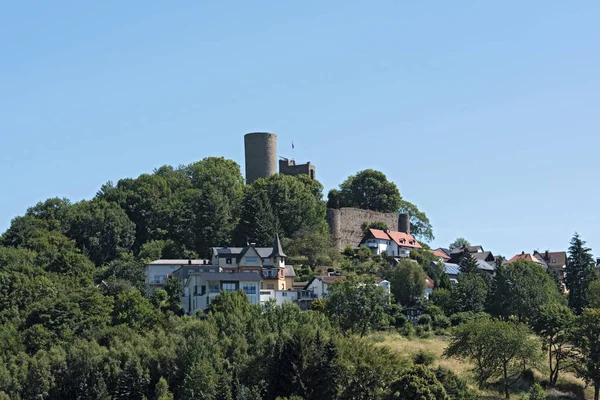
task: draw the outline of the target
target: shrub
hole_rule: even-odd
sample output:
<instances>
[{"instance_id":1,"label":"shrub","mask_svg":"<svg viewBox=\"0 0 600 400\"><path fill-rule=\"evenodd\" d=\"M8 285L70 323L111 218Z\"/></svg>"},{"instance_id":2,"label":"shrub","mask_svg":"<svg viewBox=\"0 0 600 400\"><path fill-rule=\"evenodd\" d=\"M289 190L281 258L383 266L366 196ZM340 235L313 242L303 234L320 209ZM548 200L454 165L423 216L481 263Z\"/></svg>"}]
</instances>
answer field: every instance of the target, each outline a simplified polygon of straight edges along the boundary
<instances>
[{"instance_id":1,"label":"shrub","mask_svg":"<svg viewBox=\"0 0 600 400\"><path fill-rule=\"evenodd\" d=\"M475 400L475 396L469 389L465 381L459 378L453 371L443 367L439 366L435 371L437 379L441 382L445 389L448 395L451 400Z\"/></svg>"},{"instance_id":2,"label":"shrub","mask_svg":"<svg viewBox=\"0 0 600 400\"><path fill-rule=\"evenodd\" d=\"M429 338L431 335L430 330L430 326L428 325L418 325L415 329L415 333L418 337L423 338Z\"/></svg>"},{"instance_id":3,"label":"shrub","mask_svg":"<svg viewBox=\"0 0 600 400\"><path fill-rule=\"evenodd\" d=\"M432 364L435 360L435 356L433 353L423 350L419 350L418 352L413 355L413 363L416 365L423 365L428 366Z\"/></svg>"},{"instance_id":4,"label":"shrub","mask_svg":"<svg viewBox=\"0 0 600 400\"><path fill-rule=\"evenodd\" d=\"M540 384L536 382L537 383L534 383L529 392L528 396L528 400L546 400L547 396L546 397L546 393Z\"/></svg>"},{"instance_id":5,"label":"shrub","mask_svg":"<svg viewBox=\"0 0 600 400\"><path fill-rule=\"evenodd\" d=\"M444 315L438 315L433 318L433 326L436 328L442 329L446 329L450 327L451 326L451 322L449 318Z\"/></svg>"},{"instance_id":6,"label":"shrub","mask_svg":"<svg viewBox=\"0 0 600 400\"><path fill-rule=\"evenodd\" d=\"M411 320L406 320L402 329L402 334L407 337L409 338L415 335L416 333L416 329L414 325Z\"/></svg>"},{"instance_id":7,"label":"shrub","mask_svg":"<svg viewBox=\"0 0 600 400\"><path fill-rule=\"evenodd\" d=\"M457 326L469 321L473 319L475 314L472 312L459 312L454 314L450 316L451 325L453 326Z\"/></svg>"},{"instance_id":8,"label":"shrub","mask_svg":"<svg viewBox=\"0 0 600 400\"><path fill-rule=\"evenodd\" d=\"M443 316L444 314L444 312L441 307L440 307L436 305L430 305L425 308L425 314L429 315L433 318L435 318L437 316Z\"/></svg>"},{"instance_id":9,"label":"shrub","mask_svg":"<svg viewBox=\"0 0 600 400\"><path fill-rule=\"evenodd\" d=\"M427 314L424 314L420 316L418 320L418 325L427 325L427 326L431 325L432 321L432 317L431 316Z\"/></svg>"}]
</instances>

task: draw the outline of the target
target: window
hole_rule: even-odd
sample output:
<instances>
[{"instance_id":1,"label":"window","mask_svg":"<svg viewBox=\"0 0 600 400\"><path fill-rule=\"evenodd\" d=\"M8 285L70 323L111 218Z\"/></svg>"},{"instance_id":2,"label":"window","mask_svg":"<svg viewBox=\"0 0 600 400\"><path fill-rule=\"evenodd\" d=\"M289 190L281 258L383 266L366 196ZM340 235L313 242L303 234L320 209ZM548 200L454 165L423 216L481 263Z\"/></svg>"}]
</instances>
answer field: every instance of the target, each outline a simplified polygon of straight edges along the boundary
<instances>
[{"instance_id":1,"label":"window","mask_svg":"<svg viewBox=\"0 0 600 400\"><path fill-rule=\"evenodd\" d=\"M287 297L287 292L283 292L282 295L282 297Z\"/></svg>"},{"instance_id":2,"label":"window","mask_svg":"<svg viewBox=\"0 0 600 400\"><path fill-rule=\"evenodd\" d=\"M154 275L153 278L153 283L164 283L164 282L166 279L166 275Z\"/></svg>"},{"instance_id":3,"label":"window","mask_svg":"<svg viewBox=\"0 0 600 400\"><path fill-rule=\"evenodd\" d=\"M556 259L554 257L551 262L554 263L556 263Z\"/></svg>"},{"instance_id":4,"label":"window","mask_svg":"<svg viewBox=\"0 0 600 400\"><path fill-rule=\"evenodd\" d=\"M232 264L232 258L227 258L226 260L226 264Z\"/></svg>"},{"instance_id":5,"label":"window","mask_svg":"<svg viewBox=\"0 0 600 400\"><path fill-rule=\"evenodd\" d=\"M222 290L226 291L227 292L232 292L236 290L236 284L234 283L223 283L222 286Z\"/></svg>"},{"instance_id":6,"label":"window","mask_svg":"<svg viewBox=\"0 0 600 400\"><path fill-rule=\"evenodd\" d=\"M251 284L246 283L242 284L242 290L248 295L255 295L256 293L256 285L252 284Z\"/></svg>"},{"instance_id":7,"label":"window","mask_svg":"<svg viewBox=\"0 0 600 400\"><path fill-rule=\"evenodd\" d=\"M209 294L219 293L220 291L219 286L219 282L217 281L211 281L209 282L208 283L208 290Z\"/></svg>"},{"instance_id":8,"label":"window","mask_svg":"<svg viewBox=\"0 0 600 400\"><path fill-rule=\"evenodd\" d=\"M257 262L257 258L255 257L245 257L245 259L244 259L246 263L255 263Z\"/></svg>"}]
</instances>

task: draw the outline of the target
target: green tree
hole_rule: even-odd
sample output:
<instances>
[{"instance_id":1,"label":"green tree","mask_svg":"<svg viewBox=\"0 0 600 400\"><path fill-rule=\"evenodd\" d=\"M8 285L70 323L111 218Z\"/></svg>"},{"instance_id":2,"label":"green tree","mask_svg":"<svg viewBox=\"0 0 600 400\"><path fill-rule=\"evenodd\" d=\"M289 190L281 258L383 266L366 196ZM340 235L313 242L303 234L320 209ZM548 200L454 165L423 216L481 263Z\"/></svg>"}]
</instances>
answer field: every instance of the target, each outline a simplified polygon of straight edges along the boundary
<instances>
[{"instance_id":1,"label":"green tree","mask_svg":"<svg viewBox=\"0 0 600 400\"><path fill-rule=\"evenodd\" d=\"M594 387L594 400L599 400L600 396L600 309L584 309L576 324L573 337L576 348L574 367L578 376L582 378L587 382L591 382Z\"/></svg>"},{"instance_id":2,"label":"green tree","mask_svg":"<svg viewBox=\"0 0 600 400\"><path fill-rule=\"evenodd\" d=\"M322 185L318 182L305 175L296 176L280 175L274 175L267 178L262 178L255 181L247 189L246 198L262 199L260 203L266 203L267 198L270 205L271 214L268 206L264 206L265 211L252 216L255 211L252 207L242 210L243 217L238 232L238 236L243 236L244 243L247 238L258 238L260 230L264 239L273 228L277 228L279 233L282 237L290 238L301 232L325 232L327 228L325 218L326 206L322 198ZM245 202L243 207L252 206L254 202ZM265 244L270 246L273 237L271 232L271 239ZM257 220L260 216L261 220Z\"/></svg>"},{"instance_id":3,"label":"green tree","mask_svg":"<svg viewBox=\"0 0 600 400\"><path fill-rule=\"evenodd\" d=\"M427 242L430 242L435 239L431 222L424 212L418 209L416 205L405 200L401 200L401 205L399 209L399 213L408 213L410 217L410 231L412 235L419 240Z\"/></svg>"},{"instance_id":4,"label":"green tree","mask_svg":"<svg viewBox=\"0 0 600 400\"><path fill-rule=\"evenodd\" d=\"M549 382L550 386L555 386L558 379L559 373L570 356L569 342L571 337L573 326L575 321L575 317L570 308L564 305L553 303L541 305L533 321L533 330L543 339L543 349L547 352L549 368Z\"/></svg>"},{"instance_id":5,"label":"green tree","mask_svg":"<svg viewBox=\"0 0 600 400\"><path fill-rule=\"evenodd\" d=\"M402 204L399 191L395 183L388 181L386 176L381 172L369 169L358 172L356 175L348 177L340 186L339 195L339 207L352 207L383 212L397 212Z\"/></svg>"},{"instance_id":6,"label":"green tree","mask_svg":"<svg viewBox=\"0 0 600 400\"><path fill-rule=\"evenodd\" d=\"M65 219L66 235L75 241L82 252L90 258L97 266L117 258L121 252L131 251L135 238L135 225L128 217L124 210L117 204L101 200L93 200L91 201L83 201L72 206L66 212Z\"/></svg>"},{"instance_id":7,"label":"green tree","mask_svg":"<svg viewBox=\"0 0 600 400\"><path fill-rule=\"evenodd\" d=\"M183 315L183 310L181 304L181 298L184 293L184 288L181 280L175 277L171 276L164 285L164 289L167 295L167 302L169 309L178 315Z\"/></svg>"},{"instance_id":8,"label":"green tree","mask_svg":"<svg viewBox=\"0 0 600 400\"><path fill-rule=\"evenodd\" d=\"M431 294L429 300L435 305L439 307L443 310L445 315L453 315L455 308L453 303L452 294L451 290L443 288L436 288Z\"/></svg>"},{"instance_id":9,"label":"green tree","mask_svg":"<svg viewBox=\"0 0 600 400\"><path fill-rule=\"evenodd\" d=\"M555 302L560 302L562 298L551 276L544 270L540 264L523 260L519 260L498 269L494 278L493 289L490 300L490 308L493 314L506 318L514 315L521 321L526 321L533 317L541 306Z\"/></svg>"},{"instance_id":10,"label":"green tree","mask_svg":"<svg viewBox=\"0 0 600 400\"><path fill-rule=\"evenodd\" d=\"M479 270L477 260L473 257L471 253L465 249L461 254L459 258L459 267L461 274L475 274L479 273Z\"/></svg>"},{"instance_id":11,"label":"green tree","mask_svg":"<svg viewBox=\"0 0 600 400\"><path fill-rule=\"evenodd\" d=\"M588 286L597 276L597 274L593 258L590 248L585 247L586 242L582 240L576 232L571 241L569 249L569 257L566 272L565 283L569 291L568 298L569 305L577 314L581 313L584 308L588 306Z\"/></svg>"},{"instance_id":12,"label":"green tree","mask_svg":"<svg viewBox=\"0 0 600 400\"><path fill-rule=\"evenodd\" d=\"M156 321L156 317L151 302L146 298L141 295L139 291L135 290L130 290L130 291L119 293L116 298L113 313L113 324L126 324L136 329L151 328Z\"/></svg>"},{"instance_id":13,"label":"green tree","mask_svg":"<svg viewBox=\"0 0 600 400\"><path fill-rule=\"evenodd\" d=\"M592 281L591 281L588 287L588 295L589 307L592 308L600 308L600 279L596 279Z\"/></svg>"},{"instance_id":14,"label":"green tree","mask_svg":"<svg viewBox=\"0 0 600 400\"><path fill-rule=\"evenodd\" d=\"M467 247L471 245L469 241L463 238L458 238L448 246L450 250L464 248L462 247Z\"/></svg>"},{"instance_id":15,"label":"green tree","mask_svg":"<svg viewBox=\"0 0 600 400\"><path fill-rule=\"evenodd\" d=\"M274 213L266 191L250 189L246 191L242 206L242 214L236 234L238 243L254 242L259 246L269 246L273 244L273 239L279 232L279 221Z\"/></svg>"},{"instance_id":16,"label":"green tree","mask_svg":"<svg viewBox=\"0 0 600 400\"><path fill-rule=\"evenodd\" d=\"M527 367L537 364L538 358L538 344L536 339L532 338L531 333L525 326L511 321L496 320L482 317L458 326L455 330L450 343L446 350L445 355L467 360L474 364L474 370L477 381L481 385L488 380L494 378L501 378L504 387L505 399L510 397L509 390L510 386L518 381Z\"/></svg>"},{"instance_id":17,"label":"green tree","mask_svg":"<svg viewBox=\"0 0 600 400\"><path fill-rule=\"evenodd\" d=\"M308 265L313 268L320 265L331 265L341 257L338 251L334 246L333 240L329 232L323 231L309 231L303 230L296 234L285 248L287 256L299 256L306 257Z\"/></svg>"},{"instance_id":18,"label":"green tree","mask_svg":"<svg viewBox=\"0 0 600 400\"><path fill-rule=\"evenodd\" d=\"M351 279L339 281L331 285L330 294L327 300L326 311L331 320L339 326L344 333L352 332L360 334L361 337L367 334L370 329L377 329L385 325L387 321L385 310L388 299L386 297L383 288L376 285L372 279L355 280L357 279Z\"/></svg>"},{"instance_id":19,"label":"green tree","mask_svg":"<svg viewBox=\"0 0 600 400\"><path fill-rule=\"evenodd\" d=\"M458 275L458 281L452 290L451 297L455 312L482 312L484 311L488 294L488 287L480 274L468 273L470 274L462 274Z\"/></svg>"},{"instance_id":20,"label":"green tree","mask_svg":"<svg viewBox=\"0 0 600 400\"><path fill-rule=\"evenodd\" d=\"M413 306L420 303L423 299L426 282L425 274L421 266L416 261L405 259L400 262L392 271L390 279L391 289L393 295L396 301L406 307Z\"/></svg>"},{"instance_id":21,"label":"green tree","mask_svg":"<svg viewBox=\"0 0 600 400\"><path fill-rule=\"evenodd\" d=\"M158 400L173 400L173 395L169 390L168 384L164 377L161 377L157 383L155 387L155 399Z\"/></svg>"}]
</instances>

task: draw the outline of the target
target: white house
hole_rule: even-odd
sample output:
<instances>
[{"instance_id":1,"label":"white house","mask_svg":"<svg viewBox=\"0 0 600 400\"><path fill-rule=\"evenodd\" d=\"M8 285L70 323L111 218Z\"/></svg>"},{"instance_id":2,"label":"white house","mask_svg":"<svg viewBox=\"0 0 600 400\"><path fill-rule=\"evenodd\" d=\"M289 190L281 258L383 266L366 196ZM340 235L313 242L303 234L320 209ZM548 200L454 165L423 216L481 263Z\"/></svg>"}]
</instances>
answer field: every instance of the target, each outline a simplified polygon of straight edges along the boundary
<instances>
[{"instance_id":1,"label":"white house","mask_svg":"<svg viewBox=\"0 0 600 400\"><path fill-rule=\"evenodd\" d=\"M251 304L259 304L260 300L260 288L261 278L259 274L248 272L195 272L190 274L184 287L184 294L182 297L182 307L185 313L192 315L198 310L204 310L210 305L211 301L223 291L230 292L241 290L246 294Z\"/></svg>"},{"instance_id":2,"label":"white house","mask_svg":"<svg viewBox=\"0 0 600 400\"><path fill-rule=\"evenodd\" d=\"M260 292L260 303L263 304L272 300L275 300L275 303L280 306L284 303L291 302L295 302L298 300L299 292L290 290L283 291L279 291L267 289L261 289Z\"/></svg>"},{"instance_id":3,"label":"white house","mask_svg":"<svg viewBox=\"0 0 600 400\"><path fill-rule=\"evenodd\" d=\"M184 266L202 268L210 263L210 260L200 259L162 259L153 261L146 265L145 270L145 280L146 286L150 295L158 288L162 288L167 279L178 269Z\"/></svg>"},{"instance_id":4,"label":"white house","mask_svg":"<svg viewBox=\"0 0 600 400\"><path fill-rule=\"evenodd\" d=\"M347 278L344 276L314 276L308 283L304 289L313 293L315 299L321 299L327 296L329 292L329 285L339 280L344 280Z\"/></svg>"},{"instance_id":5,"label":"white house","mask_svg":"<svg viewBox=\"0 0 600 400\"><path fill-rule=\"evenodd\" d=\"M408 257L411 249L423 248L414 237L409 233L386 230L369 229L361 241L360 246L364 246L369 248L373 254L380 255L385 251L388 256L397 257Z\"/></svg>"}]
</instances>

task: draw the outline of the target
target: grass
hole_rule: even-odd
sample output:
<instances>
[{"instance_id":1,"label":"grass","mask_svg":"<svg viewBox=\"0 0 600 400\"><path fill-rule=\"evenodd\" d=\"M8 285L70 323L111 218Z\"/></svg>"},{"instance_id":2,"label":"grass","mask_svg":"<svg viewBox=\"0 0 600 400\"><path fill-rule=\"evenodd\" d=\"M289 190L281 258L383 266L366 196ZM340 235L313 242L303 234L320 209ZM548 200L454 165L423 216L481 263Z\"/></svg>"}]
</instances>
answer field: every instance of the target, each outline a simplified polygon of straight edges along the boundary
<instances>
[{"instance_id":1,"label":"grass","mask_svg":"<svg viewBox=\"0 0 600 400\"><path fill-rule=\"evenodd\" d=\"M491 400L505 398L493 385L483 389L478 388L474 381L471 371L473 367L470 363L456 359L443 357L443 353L450 340L449 336L432 336L428 338L407 338L397 333L390 332L373 334L369 337L375 346L387 348L405 357L412 358L418 351L424 351L434 354L436 358L432 366L434 367L441 366L451 370L467 382L476 394L478 399ZM547 390L548 399L553 400L580 399L593 399L593 388L589 387L585 389L582 381L569 373L562 373L556 388ZM511 397L513 399L519 399L522 394L527 392L528 384L521 385L517 384ZM542 374L535 371L536 380L544 380Z\"/></svg>"}]
</instances>

